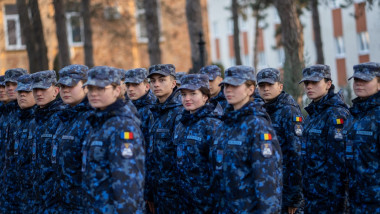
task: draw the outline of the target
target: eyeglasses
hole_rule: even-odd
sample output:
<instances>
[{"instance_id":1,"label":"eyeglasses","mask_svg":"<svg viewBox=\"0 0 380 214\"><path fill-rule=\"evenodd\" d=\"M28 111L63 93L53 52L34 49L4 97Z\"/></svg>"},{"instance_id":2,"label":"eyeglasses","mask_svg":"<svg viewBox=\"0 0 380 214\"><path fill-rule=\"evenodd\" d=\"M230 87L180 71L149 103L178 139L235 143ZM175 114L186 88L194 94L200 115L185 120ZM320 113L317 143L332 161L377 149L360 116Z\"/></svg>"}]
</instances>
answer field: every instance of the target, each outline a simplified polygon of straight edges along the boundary
<instances>
[{"instance_id":1,"label":"eyeglasses","mask_svg":"<svg viewBox=\"0 0 380 214\"><path fill-rule=\"evenodd\" d=\"M113 88L113 86L107 86L103 88L102 87L92 86L87 86L88 91L89 93L93 93L104 94L106 90L106 89L111 88Z\"/></svg>"}]
</instances>

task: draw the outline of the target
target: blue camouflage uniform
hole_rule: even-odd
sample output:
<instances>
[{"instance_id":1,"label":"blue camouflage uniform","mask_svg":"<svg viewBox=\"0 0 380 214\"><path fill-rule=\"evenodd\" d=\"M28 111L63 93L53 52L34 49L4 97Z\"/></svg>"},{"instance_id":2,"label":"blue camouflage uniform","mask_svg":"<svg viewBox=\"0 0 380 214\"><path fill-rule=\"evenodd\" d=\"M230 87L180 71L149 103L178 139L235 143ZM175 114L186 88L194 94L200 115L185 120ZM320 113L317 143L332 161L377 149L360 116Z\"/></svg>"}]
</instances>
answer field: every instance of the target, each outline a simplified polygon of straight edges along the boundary
<instances>
[{"instance_id":1,"label":"blue camouflage uniform","mask_svg":"<svg viewBox=\"0 0 380 214\"><path fill-rule=\"evenodd\" d=\"M274 130L271 125L270 119L268 115L262 107L263 103L258 101L249 101L238 110L234 110L232 104L226 108L222 119L223 123L217 130L216 137L210 153L213 165L213 188L214 197L217 202L215 212L220 213L280 213L281 209L282 177L282 158L281 149ZM221 84L227 84L238 86L249 80L255 81L254 72L253 68L246 66L237 66L227 69L225 78Z\"/></svg>"},{"instance_id":2,"label":"blue camouflage uniform","mask_svg":"<svg viewBox=\"0 0 380 214\"><path fill-rule=\"evenodd\" d=\"M134 118L127 109L126 102L120 99L118 99L103 110L97 109L88 117L88 121L91 127L90 132L83 143L82 160L82 167L83 183L85 190L85 213L144 213L144 208L143 192L144 186L144 163L145 159L143 145L144 140L139 126L134 120ZM100 66L89 69L87 85L95 86L103 88L112 83L120 84L120 77L115 69L105 66Z\"/></svg>"},{"instance_id":3,"label":"blue camouflage uniform","mask_svg":"<svg viewBox=\"0 0 380 214\"><path fill-rule=\"evenodd\" d=\"M223 109L218 105L216 106L211 103L207 103L198 109L194 113L190 113L190 111L184 110L178 124L175 129L174 136L174 143L177 147L178 189L178 206L179 212L186 213L211 213L213 206L213 202L211 192L211 161L209 158L210 149L214 141L216 129L221 125L220 117L223 113ZM208 75L190 74L181 78L181 85L180 89L196 90L202 87L209 88L208 79Z\"/></svg>"},{"instance_id":4,"label":"blue camouflage uniform","mask_svg":"<svg viewBox=\"0 0 380 214\"><path fill-rule=\"evenodd\" d=\"M81 168L82 152L82 143L89 133L89 127L87 124L87 118L92 112L92 108L89 104L87 97L84 97L83 101L73 107L69 106L65 109L57 113L60 120L55 134L53 138L51 156L52 157L51 161L57 171L59 178L59 208L61 213L83 213L84 209L83 204L83 194ZM63 68L59 72L60 78L57 84L74 88L81 80L83 81L87 80L87 73L88 67L83 65L70 65Z\"/></svg>"},{"instance_id":5,"label":"blue camouflage uniform","mask_svg":"<svg viewBox=\"0 0 380 214\"><path fill-rule=\"evenodd\" d=\"M349 201L351 213L380 213L380 169L379 167L380 161L380 91L365 99L357 98L353 100L353 107L350 108L350 116L345 124L343 132L346 137L346 164L348 168L349 182ZM355 78L370 82L372 79L380 76L380 63L371 63L364 63L354 66L354 75L350 78Z\"/></svg>"},{"instance_id":6,"label":"blue camouflage uniform","mask_svg":"<svg viewBox=\"0 0 380 214\"><path fill-rule=\"evenodd\" d=\"M180 99L180 94L175 87L172 93L164 103L159 103L159 99L150 109L154 117L154 123L149 132L150 138L149 143L147 143L147 170L153 181L151 188L146 190L150 200L153 196L156 213L173 213L177 212L177 199L176 176L176 148L173 142L173 135L177 116L182 112L183 108ZM149 68L149 77L154 74L159 74L165 76L175 76L175 67L170 64L161 64L157 65L154 65Z\"/></svg>"},{"instance_id":7,"label":"blue camouflage uniform","mask_svg":"<svg viewBox=\"0 0 380 214\"><path fill-rule=\"evenodd\" d=\"M9 173L11 173L15 170L9 166L10 162L8 159L6 149L7 151L8 146L14 142L11 136L12 132L9 126L17 121L17 114L19 107L16 100L12 100L4 105L4 109L3 116L1 120L1 131L0 135L1 151L1 168L0 177L2 180L1 185L3 185L0 191L2 192L0 202L1 209L11 213L13 212L17 213L19 211L18 206L14 204L15 202L14 200L16 195L17 189L15 186L13 189L13 185L7 186L7 183L12 182L12 181L7 180ZM4 85L9 82L17 83L17 79L21 76L28 73L25 69L19 68L15 68L6 70L4 77ZM5 162L8 162L8 169Z\"/></svg>"},{"instance_id":8,"label":"blue camouflage uniform","mask_svg":"<svg viewBox=\"0 0 380 214\"><path fill-rule=\"evenodd\" d=\"M283 156L283 184L282 207L282 213L288 213L288 207L301 208L303 200L302 185L301 160L302 125L303 125L301 109L292 96L283 91L277 97L272 100L266 102L263 106L271 118L272 124L280 144ZM274 84L277 82L281 82L279 70L272 68L267 68L260 71L257 75L258 84L265 83Z\"/></svg>"},{"instance_id":9,"label":"blue camouflage uniform","mask_svg":"<svg viewBox=\"0 0 380 214\"><path fill-rule=\"evenodd\" d=\"M303 139L301 152L302 156L302 167L305 203L305 213L313 213L317 210L321 213L340 213L344 211L345 203L345 183L346 181L344 155L344 144L342 130L344 122L349 115L348 106L344 103L342 92L334 93L334 85L332 85L327 94L319 101L310 103L305 109L309 115L304 122ZM303 69L303 79L299 82L310 81L317 82L326 79L331 79L330 67L326 65L314 65Z\"/></svg>"},{"instance_id":10,"label":"blue camouflage uniform","mask_svg":"<svg viewBox=\"0 0 380 214\"><path fill-rule=\"evenodd\" d=\"M209 76L209 81L214 81L217 76L220 76L221 78L221 70L218 66L214 65L210 65L208 66L202 67L199 72L201 74L205 74ZM224 110L227 107L228 103L224 95L223 89L223 85L222 84L220 92L215 97L211 97L209 101L210 103L214 103L216 106L217 102Z\"/></svg>"},{"instance_id":11,"label":"blue camouflage uniform","mask_svg":"<svg viewBox=\"0 0 380 214\"><path fill-rule=\"evenodd\" d=\"M66 108L61 99L57 98L42 108L38 107L35 112L35 125L32 138L32 157L34 168L34 182L33 186L36 199L35 203L35 212L42 213L48 213L57 212L59 205L59 199L58 195L59 185L59 178L57 173L56 166L54 162L55 158L53 154L56 152L56 148L53 143L55 133L60 121L57 114ZM55 70L47 70L34 73L31 76L33 81L32 88L35 89L48 89L57 83Z\"/></svg>"}]
</instances>

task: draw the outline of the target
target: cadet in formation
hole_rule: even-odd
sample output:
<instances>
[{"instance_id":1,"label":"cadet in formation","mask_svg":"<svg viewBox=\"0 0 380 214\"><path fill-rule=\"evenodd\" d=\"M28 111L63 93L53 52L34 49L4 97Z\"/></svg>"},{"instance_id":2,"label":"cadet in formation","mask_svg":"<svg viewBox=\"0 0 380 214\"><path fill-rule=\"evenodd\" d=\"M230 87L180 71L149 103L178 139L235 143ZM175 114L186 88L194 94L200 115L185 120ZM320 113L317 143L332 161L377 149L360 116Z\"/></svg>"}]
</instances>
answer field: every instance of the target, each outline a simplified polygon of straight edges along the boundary
<instances>
[{"instance_id":1,"label":"cadet in formation","mask_svg":"<svg viewBox=\"0 0 380 214\"><path fill-rule=\"evenodd\" d=\"M56 167L53 161L52 151L54 150L53 139L60 120L57 113L65 109L61 99L58 97L59 89L56 85L57 81L55 70L48 70L35 73L31 75L33 83L32 86L34 98L38 107L35 112L35 120L34 127L32 127L34 134L30 140L32 141L32 153L34 180L33 186L36 200L35 208L35 212L39 213L48 212L46 213L57 212L59 206L58 199L58 188L59 184L57 178Z\"/></svg>"},{"instance_id":2,"label":"cadet in formation","mask_svg":"<svg viewBox=\"0 0 380 214\"><path fill-rule=\"evenodd\" d=\"M223 80L222 76L221 75L221 70L218 66L214 65L210 65L204 67L200 69L199 73L201 74L205 74L209 76L209 85L210 89L211 97L209 102L214 103L214 104L219 103L224 110L227 106L227 101L224 95L223 89L223 85L219 85Z\"/></svg>"},{"instance_id":3,"label":"cadet in formation","mask_svg":"<svg viewBox=\"0 0 380 214\"><path fill-rule=\"evenodd\" d=\"M168 64L153 65L149 69L150 87L157 99L156 104L150 108L154 118L154 123L149 132L150 139L147 145L147 170L152 178L153 183L148 183L147 189L148 201L151 211L155 210L156 213L173 213L177 212L177 200L178 198L176 186L176 148L173 142L173 135L177 116L182 112L183 108L180 100L179 93L176 89L175 70L174 65Z\"/></svg>"},{"instance_id":4,"label":"cadet in formation","mask_svg":"<svg viewBox=\"0 0 380 214\"><path fill-rule=\"evenodd\" d=\"M213 103L207 103L210 97L209 82L208 75L196 74L190 74L181 78L181 86L179 89L181 93L182 103L184 110L174 132L174 143L177 148L177 165L178 173L177 177L178 185L178 213L211 213L213 209L213 200L211 190L211 161L209 157L210 149L215 139L215 132L221 124L220 118L224 110L220 106Z\"/></svg>"},{"instance_id":5,"label":"cadet in formation","mask_svg":"<svg viewBox=\"0 0 380 214\"><path fill-rule=\"evenodd\" d=\"M282 212L287 214L302 213L302 208L303 201L302 184L301 161L302 124L303 125L301 110L299 106L292 96L283 91L283 85L281 79L279 70L272 68L265 68L257 74L258 87L260 96L265 102L264 107L271 118L272 124L280 144L283 156L283 181L282 204Z\"/></svg>"},{"instance_id":6,"label":"cadet in formation","mask_svg":"<svg viewBox=\"0 0 380 214\"><path fill-rule=\"evenodd\" d=\"M344 148L345 150L342 130L344 123L349 115L348 107L343 100L342 92L335 94L331 76L330 67L326 65L314 65L303 69L303 78L299 83L303 83L307 97L313 101L305 108L309 115L306 119L304 124L302 150L303 175L305 203L304 213L313 213L317 211L320 213L342 213L345 208L345 187L346 179L345 175Z\"/></svg>"},{"instance_id":7,"label":"cadet in formation","mask_svg":"<svg viewBox=\"0 0 380 214\"><path fill-rule=\"evenodd\" d=\"M346 163L349 173L349 201L351 213L380 213L380 129L379 131L380 123L380 63L369 62L353 66L354 74L350 79L354 78L353 86L354 92L357 98L353 100L353 105L350 109L351 114L347 120L344 127L344 133L346 137Z\"/></svg>"},{"instance_id":8,"label":"cadet in formation","mask_svg":"<svg viewBox=\"0 0 380 214\"><path fill-rule=\"evenodd\" d=\"M83 194L81 170L82 150L82 143L89 133L86 119L92 111L91 107L86 96L87 92L83 87L87 79L87 73L88 67L83 65L70 65L63 68L59 71L60 78L57 85L60 87L60 96L62 100L68 106L62 111L58 112L59 122L56 132L53 138L51 154L51 162L56 170L58 184L59 212L64 213L83 213Z\"/></svg>"},{"instance_id":9,"label":"cadet in formation","mask_svg":"<svg viewBox=\"0 0 380 214\"><path fill-rule=\"evenodd\" d=\"M88 79L84 86L87 86L89 103L96 110L87 118L90 125L90 132L83 143L82 156L82 168L83 182L85 194L84 198L85 208L85 213L144 213L144 207L143 193L144 187L144 168L145 154L143 146L143 136L139 126L134 120L134 118L124 99L124 94L121 94L120 79L117 69L105 66L93 67L88 72Z\"/></svg>"},{"instance_id":10,"label":"cadet in formation","mask_svg":"<svg viewBox=\"0 0 380 214\"><path fill-rule=\"evenodd\" d=\"M275 131L272 127L269 116L262 107L263 102L251 102L250 98L254 92L256 81L253 68L246 66L235 66L225 70L225 78L221 83L224 87L224 93L229 104L225 111L223 118L224 124L217 129L216 138L211 151L211 155L213 166L213 189L215 200L217 201L215 212L222 213L279 213L281 209L282 179L282 158L281 149L276 136Z\"/></svg>"}]
</instances>

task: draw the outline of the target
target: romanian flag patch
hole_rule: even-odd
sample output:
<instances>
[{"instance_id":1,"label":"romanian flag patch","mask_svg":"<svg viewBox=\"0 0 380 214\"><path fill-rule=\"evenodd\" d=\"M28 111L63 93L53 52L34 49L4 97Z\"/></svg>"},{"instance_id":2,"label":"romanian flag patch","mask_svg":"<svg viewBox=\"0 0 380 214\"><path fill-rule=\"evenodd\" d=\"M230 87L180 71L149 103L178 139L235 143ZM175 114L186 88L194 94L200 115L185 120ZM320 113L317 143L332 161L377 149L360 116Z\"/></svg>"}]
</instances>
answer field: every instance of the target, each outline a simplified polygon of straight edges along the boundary
<instances>
[{"instance_id":1,"label":"romanian flag patch","mask_svg":"<svg viewBox=\"0 0 380 214\"><path fill-rule=\"evenodd\" d=\"M336 119L335 122L336 125L344 124L344 120L342 119Z\"/></svg>"},{"instance_id":2,"label":"romanian flag patch","mask_svg":"<svg viewBox=\"0 0 380 214\"><path fill-rule=\"evenodd\" d=\"M121 132L121 136L120 134L121 139L129 140L134 139L133 132Z\"/></svg>"},{"instance_id":3,"label":"romanian flag patch","mask_svg":"<svg viewBox=\"0 0 380 214\"><path fill-rule=\"evenodd\" d=\"M268 140L272 140L272 135L269 133L264 133L266 134L261 134L260 136L260 140L266 140L264 141Z\"/></svg>"},{"instance_id":4,"label":"romanian flag patch","mask_svg":"<svg viewBox=\"0 0 380 214\"><path fill-rule=\"evenodd\" d=\"M302 122L303 121L302 117L294 117L294 121L297 122Z\"/></svg>"}]
</instances>

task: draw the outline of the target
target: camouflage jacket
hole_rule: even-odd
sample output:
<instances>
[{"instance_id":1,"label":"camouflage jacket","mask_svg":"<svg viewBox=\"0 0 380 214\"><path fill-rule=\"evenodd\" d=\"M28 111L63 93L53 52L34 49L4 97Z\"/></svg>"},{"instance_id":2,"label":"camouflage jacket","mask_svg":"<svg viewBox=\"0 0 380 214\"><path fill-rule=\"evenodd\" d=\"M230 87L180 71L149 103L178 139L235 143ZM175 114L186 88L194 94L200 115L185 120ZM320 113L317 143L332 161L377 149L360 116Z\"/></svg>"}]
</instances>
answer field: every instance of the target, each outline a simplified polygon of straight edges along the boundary
<instances>
[{"instance_id":1,"label":"camouflage jacket","mask_svg":"<svg viewBox=\"0 0 380 214\"><path fill-rule=\"evenodd\" d=\"M241 109L234 111L231 105L228 106L223 117L224 124L218 128L215 140L210 153L213 166L213 191L215 199L217 202L217 213L279 213L281 209L282 179L282 153L274 130L271 125L270 118L262 107L262 103L256 102L247 102Z\"/></svg>"},{"instance_id":2,"label":"camouflage jacket","mask_svg":"<svg viewBox=\"0 0 380 214\"><path fill-rule=\"evenodd\" d=\"M216 103L219 103L222 108L225 109L226 109L226 108L228 104L227 100L226 99L223 91L223 87L221 87L221 91L219 92L217 96L210 98L210 101L208 102L214 103L216 106Z\"/></svg>"},{"instance_id":3,"label":"camouflage jacket","mask_svg":"<svg viewBox=\"0 0 380 214\"><path fill-rule=\"evenodd\" d=\"M145 153L143 147L143 138L142 133L139 127L133 119L133 117L127 109L126 102L119 99L102 111L98 110L88 117L88 121L91 127L91 131L83 143L82 160L82 165L83 183L85 190L85 213L144 213L144 208L143 192L144 188L144 169Z\"/></svg>"},{"instance_id":4,"label":"camouflage jacket","mask_svg":"<svg viewBox=\"0 0 380 214\"><path fill-rule=\"evenodd\" d=\"M271 118L272 124L280 144L283 156L283 190L282 201L283 207L294 207L298 208L301 207L303 199L302 188L301 158L302 127L302 116L300 108L291 95L283 92L274 100L264 104L264 107Z\"/></svg>"},{"instance_id":5,"label":"camouflage jacket","mask_svg":"<svg viewBox=\"0 0 380 214\"><path fill-rule=\"evenodd\" d=\"M351 116L348 118L343 131L346 136L346 158L349 175L349 195L351 207L351 211L354 213L358 212L373 213L380 213L379 203L380 205L380 170L379 166L380 162L380 92L378 92L364 101L359 98L353 99L353 106L350 110Z\"/></svg>"},{"instance_id":6,"label":"camouflage jacket","mask_svg":"<svg viewBox=\"0 0 380 214\"><path fill-rule=\"evenodd\" d=\"M349 115L348 107L344 102L341 92L335 94L333 85L326 96L317 102L309 104L305 109L309 115L306 119L304 125L302 148L303 176L305 203L305 212L312 212L316 210L334 213L341 212L344 206L345 188L344 190L345 175L344 152L344 144L342 132L343 125L346 119ZM334 198L334 200L325 200L330 198Z\"/></svg>"},{"instance_id":7,"label":"camouflage jacket","mask_svg":"<svg viewBox=\"0 0 380 214\"><path fill-rule=\"evenodd\" d=\"M216 109L215 104L209 103L202 107L192 114L188 111L183 111L180 122L176 127L174 134L174 143L177 148L177 161L178 175L177 179L178 183L179 203L181 210L186 210L190 213L205 213L210 212L212 205L212 199L210 190L211 184L211 162L209 158L210 149L214 141L217 128L221 125L220 119L223 111L219 105L216 106L221 109Z\"/></svg>"},{"instance_id":8,"label":"camouflage jacket","mask_svg":"<svg viewBox=\"0 0 380 214\"><path fill-rule=\"evenodd\" d=\"M138 112L140 116L141 122L141 129L143 133L145 139L145 143L149 141L149 130L153 124L154 118L153 119L153 114L151 113L150 108L155 104L157 99L151 91L149 90L147 94L136 100L132 101L132 102L137 109Z\"/></svg>"}]
</instances>

